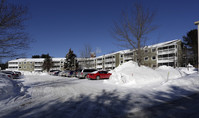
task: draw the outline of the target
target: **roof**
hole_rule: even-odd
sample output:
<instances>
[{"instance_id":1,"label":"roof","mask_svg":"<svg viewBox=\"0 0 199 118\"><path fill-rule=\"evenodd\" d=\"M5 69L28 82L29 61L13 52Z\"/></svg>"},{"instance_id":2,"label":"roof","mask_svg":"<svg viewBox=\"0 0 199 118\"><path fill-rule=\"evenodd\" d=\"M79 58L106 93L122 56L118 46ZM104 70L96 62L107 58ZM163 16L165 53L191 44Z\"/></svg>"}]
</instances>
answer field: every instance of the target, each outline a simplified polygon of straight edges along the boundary
<instances>
[{"instance_id":1,"label":"roof","mask_svg":"<svg viewBox=\"0 0 199 118\"><path fill-rule=\"evenodd\" d=\"M154 48L166 46L172 45L177 43L178 42L182 41L178 39L174 40L169 41L156 44L147 46L143 48L151 48L155 47ZM114 55L115 54L119 54L117 53L122 54L129 53L135 50L136 49L125 49L127 50L123 50L107 54L95 57L96 58L90 58L91 60L93 59L97 59L105 57ZM19 58L21 59L12 60L8 62L20 62L29 61L40 62L44 61L44 58ZM53 61L59 61L63 60L64 62L65 58L52 58ZM77 60L81 60L85 58L77 58Z\"/></svg>"},{"instance_id":2,"label":"roof","mask_svg":"<svg viewBox=\"0 0 199 118\"><path fill-rule=\"evenodd\" d=\"M44 58L19 58L19 59L8 61L11 62L32 62L30 61L35 62L43 62L44 60ZM65 58L52 58L53 61L58 61L65 60Z\"/></svg>"}]
</instances>

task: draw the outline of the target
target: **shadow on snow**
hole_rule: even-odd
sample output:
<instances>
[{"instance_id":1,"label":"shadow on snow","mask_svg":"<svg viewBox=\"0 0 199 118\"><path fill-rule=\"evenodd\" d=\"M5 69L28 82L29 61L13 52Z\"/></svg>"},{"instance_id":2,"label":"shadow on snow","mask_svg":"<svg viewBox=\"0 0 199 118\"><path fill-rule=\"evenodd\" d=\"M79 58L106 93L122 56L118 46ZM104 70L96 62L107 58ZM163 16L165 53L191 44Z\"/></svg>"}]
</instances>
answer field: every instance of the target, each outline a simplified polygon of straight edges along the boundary
<instances>
[{"instance_id":1,"label":"shadow on snow","mask_svg":"<svg viewBox=\"0 0 199 118\"><path fill-rule=\"evenodd\" d=\"M56 118L54 117L61 118L186 118L190 117L193 118L199 117L198 113L199 109L199 93L191 94L193 95L188 96L181 94L175 94L178 93L188 93L192 92L176 86L171 86L169 91L165 92L158 91L150 94L151 95L140 95L136 96L130 93L123 96L118 95L118 90L108 91L104 90L96 96L91 94L89 95L80 95L76 97L72 97L66 100L60 99L55 99L50 101L42 102L36 105L31 106L31 102L22 104L18 109L10 112L0 111L0 117L11 118L11 117L30 118ZM139 107L142 109L135 111L131 110L136 109ZM171 98L177 98L174 100L170 102Z\"/></svg>"}]
</instances>

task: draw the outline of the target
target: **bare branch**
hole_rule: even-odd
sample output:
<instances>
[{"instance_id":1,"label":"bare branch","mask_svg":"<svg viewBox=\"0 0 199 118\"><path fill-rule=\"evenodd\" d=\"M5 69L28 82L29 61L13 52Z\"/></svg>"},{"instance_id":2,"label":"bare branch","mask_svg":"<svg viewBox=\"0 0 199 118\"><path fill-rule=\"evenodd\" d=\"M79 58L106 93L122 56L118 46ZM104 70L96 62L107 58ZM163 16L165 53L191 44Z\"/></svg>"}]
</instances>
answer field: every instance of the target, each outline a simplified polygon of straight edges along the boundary
<instances>
[{"instance_id":1,"label":"bare branch","mask_svg":"<svg viewBox=\"0 0 199 118\"><path fill-rule=\"evenodd\" d=\"M24 21L27 20L27 12L28 10L26 6L11 4L6 1L8 0L0 0L0 57L10 57L17 56L24 53L21 52L21 51L28 48L31 41L30 42L28 34L24 32L25 27L24 26Z\"/></svg>"},{"instance_id":2,"label":"bare branch","mask_svg":"<svg viewBox=\"0 0 199 118\"><path fill-rule=\"evenodd\" d=\"M144 47L147 40L146 35L152 31L156 29L156 27L152 25L152 22L154 18L154 13L152 12L148 9L144 9L142 5L143 4L139 4L135 3L133 7L134 9L130 12L126 12L122 11L121 18L122 18L120 22L114 22L114 26L112 30L115 39L122 43L119 45L127 45L127 44L132 48L136 50L138 54L137 55L138 64L140 65L142 62L143 55L141 50Z\"/></svg>"}]
</instances>

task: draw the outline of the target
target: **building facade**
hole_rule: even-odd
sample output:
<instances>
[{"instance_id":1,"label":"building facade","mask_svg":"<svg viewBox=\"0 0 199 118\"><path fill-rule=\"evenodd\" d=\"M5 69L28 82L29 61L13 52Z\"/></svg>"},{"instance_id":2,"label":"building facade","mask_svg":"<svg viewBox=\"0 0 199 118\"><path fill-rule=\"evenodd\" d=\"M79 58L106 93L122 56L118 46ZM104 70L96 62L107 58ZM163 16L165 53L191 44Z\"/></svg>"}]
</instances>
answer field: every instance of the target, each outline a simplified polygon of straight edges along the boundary
<instances>
[{"instance_id":1,"label":"building facade","mask_svg":"<svg viewBox=\"0 0 199 118\"><path fill-rule=\"evenodd\" d=\"M173 40L171 41L165 42L149 46L144 47L142 50L142 65L149 66L147 67L155 68L164 65L175 67L179 67L182 66L182 44L181 40ZM135 61L137 60L136 56L137 58L136 50L132 50L128 49L130 50L123 50L116 52L96 57L88 58L77 58L77 63L78 61L79 68L92 68L100 70L103 69L107 70L111 70L120 65L123 63L130 61L130 60ZM28 59L20 59L12 60L8 62L8 68L11 69L29 71L42 71L42 66L44 61L45 60L40 58L38 59L30 58ZM50 70L64 70L64 68L65 58L52 58L54 65L52 69Z\"/></svg>"},{"instance_id":2,"label":"building facade","mask_svg":"<svg viewBox=\"0 0 199 118\"><path fill-rule=\"evenodd\" d=\"M182 44L181 40L173 40L171 41L165 42L149 46L144 47L142 50L142 65L149 66L147 67L155 68L164 65L175 67L179 67L182 66ZM127 62L131 60L133 61L137 61L137 57L136 50L132 50L128 49L130 50L124 50L108 54L93 58L79 58L77 59L80 66L84 68L94 68L99 70L102 69L110 70L115 68L123 63ZM90 66L85 66L85 65L89 65Z\"/></svg>"},{"instance_id":3,"label":"building facade","mask_svg":"<svg viewBox=\"0 0 199 118\"><path fill-rule=\"evenodd\" d=\"M44 58L19 58L21 59L12 60L8 62L8 69L11 70L17 70L21 71L19 70L26 71L41 71L43 70L42 67L44 60ZM54 64L52 68L52 70L64 70L64 68L65 58L52 58L53 64Z\"/></svg>"}]
</instances>

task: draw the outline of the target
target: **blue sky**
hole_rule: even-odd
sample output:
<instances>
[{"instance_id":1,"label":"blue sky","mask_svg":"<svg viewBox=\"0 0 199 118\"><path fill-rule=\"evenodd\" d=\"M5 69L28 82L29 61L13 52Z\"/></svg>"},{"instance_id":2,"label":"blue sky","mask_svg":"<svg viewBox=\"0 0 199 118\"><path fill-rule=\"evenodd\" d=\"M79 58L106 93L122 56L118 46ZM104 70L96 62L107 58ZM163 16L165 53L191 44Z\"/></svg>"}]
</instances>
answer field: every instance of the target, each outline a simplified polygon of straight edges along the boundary
<instances>
[{"instance_id":1,"label":"blue sky","mask_svg":"<svg viewBox=\"0 0 199 118\"><path fill-rule=\"evenodd\" d=\"M35 40L31 45L31 49L27 50L27 57L31 57L33 55L37 55L49 53L52 57L65 57L70 47L78 57L81 49L87 44L91 45L94 50L97 48L101 50L101 53L96 54L99 55L106 54L115 51L121 50L122 48L115 44L116 40L111 36L110 31L113 24L113 20L119 20L121 11L131 7L136 0L20 0L28 5L31 15L31 19L26 22L27 26L27 31L30 35L31 38ZM155 10L156 14L154 21L158 28L147 36L149 40L148 45L156 43L161 42L167 41L175 39L182 39L182 36L187 34L186 33L191 30L197 28L194 24L195 21L199 20L199 0L142 0L143 4L150 9Z\"/></svg>"}]
</instances>

